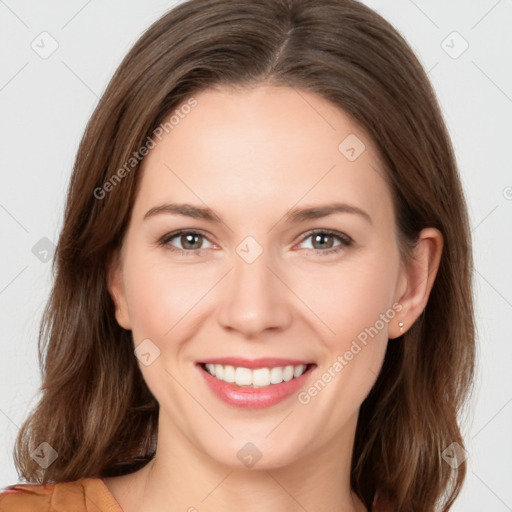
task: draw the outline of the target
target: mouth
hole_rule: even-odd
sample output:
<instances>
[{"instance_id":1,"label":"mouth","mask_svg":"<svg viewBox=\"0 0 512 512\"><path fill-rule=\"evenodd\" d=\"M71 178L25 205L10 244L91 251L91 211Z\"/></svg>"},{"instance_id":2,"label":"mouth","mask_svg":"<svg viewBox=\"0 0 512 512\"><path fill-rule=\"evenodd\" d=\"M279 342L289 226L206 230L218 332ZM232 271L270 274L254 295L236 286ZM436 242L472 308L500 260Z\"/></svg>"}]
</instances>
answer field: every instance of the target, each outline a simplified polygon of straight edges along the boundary
<instances>
[{"instance_id":1,"label":"mouth","mask_svg":"<svg viewBox=\"0 0 512 512\"><path fill-rule=\"evenodd\" d=\"M301 377L313 364L306 364L266 367L261 367L256 369L252 369L241 366L225 365L209 363L200 363L201 367L212 376L221 381L239 386L243 386L253 388L261 388L279 384Z\"/></svg>"},{"instance_id":2,"label":"mouth","mask_svg":"<svg viewBox=\"0 0 512 512\"><path fill-rule=\"evenodd\" d=\"M232 406L247 408L262 408L277 404L303 387L317 364L311 362L286 359L271 359L247 360L236 358L225 358L223 359L213 359L196 364L210 389L218 398Z\"/></svg>"}]
</instances>

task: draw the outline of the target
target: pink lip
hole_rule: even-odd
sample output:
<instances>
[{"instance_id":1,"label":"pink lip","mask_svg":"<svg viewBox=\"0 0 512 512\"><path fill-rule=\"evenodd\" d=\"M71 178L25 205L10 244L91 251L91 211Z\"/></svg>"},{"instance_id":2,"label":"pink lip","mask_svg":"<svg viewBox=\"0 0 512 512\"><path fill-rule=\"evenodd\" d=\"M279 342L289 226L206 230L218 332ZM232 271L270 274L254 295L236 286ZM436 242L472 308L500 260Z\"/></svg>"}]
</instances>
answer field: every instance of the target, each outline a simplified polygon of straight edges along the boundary
<instances>
[{"instance_id":1,"label":"pink lip","mask_svg":"<svg viewBox=\"0 0 512 512\"><path fill-rule=\"evenodd\" d=\"M306 361L293 359L273 358L262 358L251 360L242 358L230 357L225 358L219 358L207 359L200 362L200 364L215 364L228 365L236 367L242 367L250 369L255 369L267 367L282 367L290 365L294 366L311 364L311 361Z\"/></svg>"},{"instance_id":2,"label":"pink lip","mask_svg":"<svg viewBox=\"0 0 512 512\"><path fill-rule=\"evenodd\" d=\"M309 377L312 370L316 365L310 365L305 372L301 376L279 384L273 384L267 387L261 388L254 388L227 383L214 377L199 364L197 366L207 384L214 394L223 401L231 406L248 409L258 409L273 406L291 396L299 391ZM282 364L269 364L269 361L277 361L273 359L263 359L261 360L253 361L253 368L269 366L285 366L288 364L296 365L301 364L308 364L303 362ZM247 362L241 365L240 359L236 359L236 365L231 362L235 359L229 358L221 361L232 361L227 363L217 363L218 360L211 360L212 365L214 361L218 364L232 364L233 366L246 367ZM261 361L267 361L263 365Z\"/></svg>"}]
</instances>

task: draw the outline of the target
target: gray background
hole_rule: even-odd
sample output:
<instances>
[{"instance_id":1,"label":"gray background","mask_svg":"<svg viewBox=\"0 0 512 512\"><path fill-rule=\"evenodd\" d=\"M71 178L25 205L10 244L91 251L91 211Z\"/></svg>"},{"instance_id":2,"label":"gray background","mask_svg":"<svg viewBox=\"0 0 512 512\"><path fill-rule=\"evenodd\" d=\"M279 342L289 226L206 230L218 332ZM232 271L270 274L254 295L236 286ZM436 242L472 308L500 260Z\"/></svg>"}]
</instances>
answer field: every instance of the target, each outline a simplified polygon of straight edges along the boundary
<instances>
[{"instance_id":1,"label":"gray background","mask_svg":"<svg viewBox=\"0 0 512 512\"><path fill-rule=\"evenodd\" d=\"M77 147L86 123L113 72L141 33L174 4L168 1L75 0L71 1L0 0L0 107L1 111L0 192L0 316L2 356L0 360L0 487L19 481L12 459L13 444L19 426L38 397L40 374L37 363L37 331L43 306L48 296L51 282L50 260L52 243L56 243L62 219L65 193ZM454 144L469 205L474 239L475 267L474 275L479 354L477 390L463 426L468 445L469 471L464 489L453 511L512 511L512 336L512 169L512 2L508 0L452 1L430 0L365 1L385 17L404 35L426 68L439 97ZM57 43L59 48L47 55Z\"/></svg>"}]
</instances>

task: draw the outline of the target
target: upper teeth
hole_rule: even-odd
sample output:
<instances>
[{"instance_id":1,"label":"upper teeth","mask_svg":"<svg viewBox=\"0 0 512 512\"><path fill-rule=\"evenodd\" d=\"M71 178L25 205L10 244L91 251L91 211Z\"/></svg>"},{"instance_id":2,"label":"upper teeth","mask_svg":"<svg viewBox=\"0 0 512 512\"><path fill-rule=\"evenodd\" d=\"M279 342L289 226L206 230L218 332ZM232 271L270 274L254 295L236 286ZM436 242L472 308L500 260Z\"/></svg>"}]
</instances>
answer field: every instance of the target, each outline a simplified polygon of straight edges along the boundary
<instances>
[{"instance_id":1,"label":"upper teeth","mask_svg":"<svg viewBox=\"0 0 512 512\"><path fill-rule=\"evenodd\" d=\"M220 380L230 383L234 383L239 386L264 387L273 384L278 384L284 381L288 381L302 375L307 367L303 364L295 366L290 365L284 367L260 368L252 370L244 367L236 367L227 365L215 364L206 364L205 367L210 374Z\"/></svg>"}]
</instances>

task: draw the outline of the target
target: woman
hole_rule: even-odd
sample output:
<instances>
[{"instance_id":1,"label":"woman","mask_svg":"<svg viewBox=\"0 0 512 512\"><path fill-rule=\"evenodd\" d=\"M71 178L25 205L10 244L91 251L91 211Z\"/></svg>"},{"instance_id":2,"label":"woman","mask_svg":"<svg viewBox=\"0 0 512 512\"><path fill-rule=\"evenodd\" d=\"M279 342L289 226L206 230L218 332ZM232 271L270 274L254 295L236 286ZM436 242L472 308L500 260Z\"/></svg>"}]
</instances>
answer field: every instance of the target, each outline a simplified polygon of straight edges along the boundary
<instances>
[{"instance_id":1,"label":"woman","mask_svg":"<svg viewBox=\"0 0 512 512\"><path fill-rule=\"evenodd\" d=\"M353 0L266 0L251 2L190 0L172 9L143 35L118 68L89 123L79 149L69 189L64 224L56 254L56 280L40 332L44 376L41 400L18 434L14 461L27 484L9 487L0 497L0 510L164 510L245 510L448 511L460 490L466 469L458 417L473 380L474 348L470 235L465 203L449 138L427 76L403 38L379 15Z\"/></svg>"}]
</instances>

